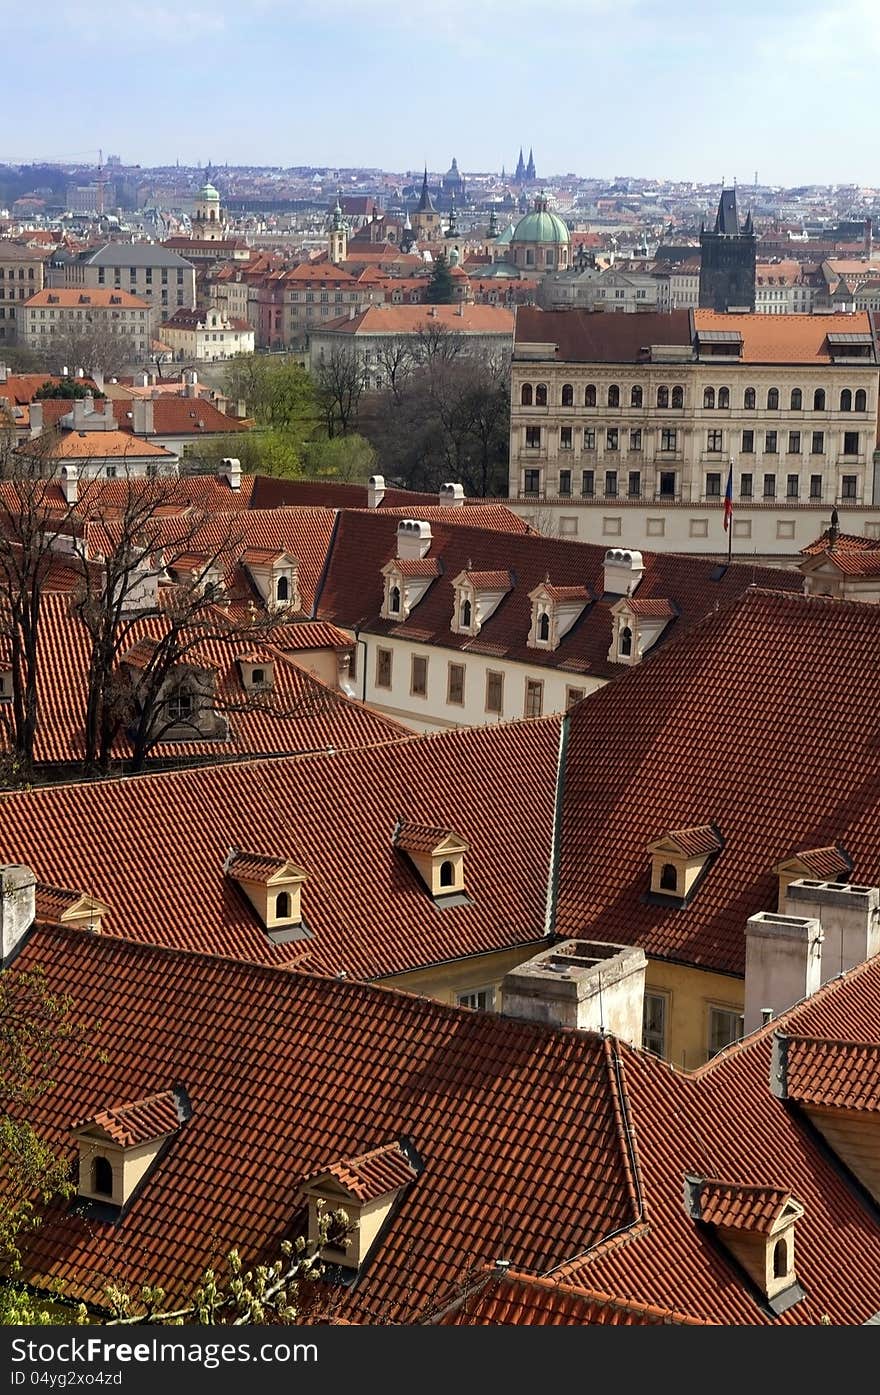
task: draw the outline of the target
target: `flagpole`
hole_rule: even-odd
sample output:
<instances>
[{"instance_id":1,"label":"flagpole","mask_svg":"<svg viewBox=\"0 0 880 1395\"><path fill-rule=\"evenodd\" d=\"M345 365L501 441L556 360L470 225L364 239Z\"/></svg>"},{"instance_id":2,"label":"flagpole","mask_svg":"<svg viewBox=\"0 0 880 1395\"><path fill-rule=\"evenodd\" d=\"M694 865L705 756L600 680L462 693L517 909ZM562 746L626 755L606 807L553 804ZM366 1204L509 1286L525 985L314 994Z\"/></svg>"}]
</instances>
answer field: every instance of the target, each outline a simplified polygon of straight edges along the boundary
<instances>
[{"instance_id":1,"label":"flagpole","mask_svg":"<svg viewBox=\"0 0 880 1395\"><path fill-rule=\"evenodd\" d=\"M732 558L733 524L732 510L733 461L731 457L729 464L729 472L727 485L725 493L725 515L728 527L728 554L727 565L730 566Z\"/></svg>"}]
</instances>

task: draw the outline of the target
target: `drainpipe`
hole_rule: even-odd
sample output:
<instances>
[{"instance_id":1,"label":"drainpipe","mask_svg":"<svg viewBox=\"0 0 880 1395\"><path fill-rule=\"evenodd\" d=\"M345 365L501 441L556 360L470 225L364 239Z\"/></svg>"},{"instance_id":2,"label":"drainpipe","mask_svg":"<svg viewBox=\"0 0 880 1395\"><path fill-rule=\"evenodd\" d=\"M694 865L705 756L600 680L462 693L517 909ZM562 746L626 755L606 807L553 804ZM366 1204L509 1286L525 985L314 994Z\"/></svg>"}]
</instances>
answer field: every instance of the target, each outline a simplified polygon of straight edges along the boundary
<instances>
[{"instance_id":1,"label":"drainpipe","mask_svg":"<svg viewBox=\"0 0 880 1395\"><path fill-rule=\"evenodd\" d=\"M362 675L362 692L361 701L366 702L366 664L367 642L360 639L360 624L356 624L354 630L355 646L363 645L363 652L361 661Z\"/></svg>"}]
</instances>

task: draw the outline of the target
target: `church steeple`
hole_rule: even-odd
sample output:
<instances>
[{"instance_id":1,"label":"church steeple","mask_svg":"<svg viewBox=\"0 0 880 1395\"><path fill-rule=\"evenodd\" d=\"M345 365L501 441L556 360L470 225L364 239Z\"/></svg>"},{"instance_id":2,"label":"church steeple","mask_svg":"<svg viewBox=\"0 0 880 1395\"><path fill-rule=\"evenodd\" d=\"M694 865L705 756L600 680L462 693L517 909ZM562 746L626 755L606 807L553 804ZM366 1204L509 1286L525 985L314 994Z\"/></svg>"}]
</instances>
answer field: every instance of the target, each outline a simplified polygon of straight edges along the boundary
<instances>
[{"instance_id":1,"label":"church steeple","mask_svg":"<svg viewBox=\"0 0 880 1395\"><path fill-rule=\"evenodd\" d=\"M427 169L425 166L421 195L417 210L419 212L430 212L434 211L434 205L429 191Z\"/></svg>"},{"instance_id":2,"label":"church steeple","mask_svg":"<svg viewBox=\"0 0 880 1395\"><path fill-rule=\"evenodd\" d=\"M455 197L454 192L451 194L449 220L446 236L450 238L454 238L459 236L456 220Z\"/></svg>"},{"instance_id":3,"label":"church steeple","mask_svg":"<svg viewBox=\"0 0 880 1395\"><path fill-rule=\"evenodd\" d=\"M487 234L487 239L493 239L497 237L498 233L498 223L496 209L493 207L490 212L490 216Z\"/></svg>"},{"instance_id":4,"label":"church steeple","mask_svg":"<svg viewBox=\"0 0 880 1395\"><path fill-rule=\"evenodd\" d=\"M328 251L329 261L336 266L345 261L347 253L349 226L344 217L341 205L341 190L338 188L336 203L332 213L328 241Z\"/></svg>"},{"instance_id":5,"label":"church steeple","mask_svg":"<svg viewBox=\"0 0 880 1395\"><path fill-rule=\"evenodd\" d=\"M518 160L514 177L514 182L521 185L525 180L525 166L523 156L522 147L520 147Z\"/></svg>"},{"instance_id":6,"label":"church steeple","mask_svg":"<svg viewBox=\"0 0 880 1395\"><path fill-rule=\"evenodd\" d=\"M527 181L534 181L536 178L536 172L532 148L530 148L529 157L525 176Z\"/></svg>"}]
</instances>

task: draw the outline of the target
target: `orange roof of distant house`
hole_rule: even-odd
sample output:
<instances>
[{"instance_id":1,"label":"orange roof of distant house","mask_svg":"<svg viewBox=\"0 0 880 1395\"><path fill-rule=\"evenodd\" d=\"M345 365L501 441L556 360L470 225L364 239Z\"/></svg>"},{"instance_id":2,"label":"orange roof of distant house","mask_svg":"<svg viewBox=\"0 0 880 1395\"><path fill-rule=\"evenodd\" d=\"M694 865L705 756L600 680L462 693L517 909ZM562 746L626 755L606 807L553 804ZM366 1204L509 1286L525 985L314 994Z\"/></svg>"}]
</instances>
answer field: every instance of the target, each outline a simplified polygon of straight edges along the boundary
<instances>
[{"instance_id":1,"label":"orange roof of distant house","mask_svg":"<svg viewBox=\"0 0 880 1395\"><path fill-rule=\"evenodd\" d=\"M147 439L135 437L129 432L118 430L87 430L69 429L62 432L59 439L48 448L48 455L57 459L123 458L136 459L146 456L174 459L173 453ZM18 449L27 454L33 447L33 442L27 442ZM34 441L41 440L37 436Z\"/></svg>"},{"instance_id":2,"label":"orange roof of distant house","mask_svg":"<svg viewBox=\"0 0 880 1395\"><path fill-rule=\"evenodd\" d=\"M707 310L698 309L693 312L696 332L737 331L742 337L742 363L790 364L829 363L833 361L828 344L829 334L858 334L873 339L870 319L866 310L850 314L822 315L789 314L785 315L746 314L722 314ZM873 357L864 361L867 368L873 362Z\"/></svg>"},{"instance_id":3,"label":"orange roof of distant house","mask_svg":"<svg viewBox=\"0 0 880 1395\"><path fill-rule=\"evenodd\" d=\"M513 337L514 315L505 307L468 304L427 306L423 305L395 305L387 303L369 306L353 317L340 317L329 321L313 332L331 331L354 334L411 334L441 326L450 331L461 333L495 334Z\"/></svg>"},{"instance_id":4,"label":"orange roof of distant house","mask_svg":"<svg viewBox=\"0 0 880 1395\"><path fill-rule=\"evenodd\" d=\"M79 289L52 289L48 288L38 292L25 303L25 309L55 306L65 308L90 306L94 308L116 308L149 310L150 306L146 300L122 290L95 288Z\"/></svg>"}]
</instances>

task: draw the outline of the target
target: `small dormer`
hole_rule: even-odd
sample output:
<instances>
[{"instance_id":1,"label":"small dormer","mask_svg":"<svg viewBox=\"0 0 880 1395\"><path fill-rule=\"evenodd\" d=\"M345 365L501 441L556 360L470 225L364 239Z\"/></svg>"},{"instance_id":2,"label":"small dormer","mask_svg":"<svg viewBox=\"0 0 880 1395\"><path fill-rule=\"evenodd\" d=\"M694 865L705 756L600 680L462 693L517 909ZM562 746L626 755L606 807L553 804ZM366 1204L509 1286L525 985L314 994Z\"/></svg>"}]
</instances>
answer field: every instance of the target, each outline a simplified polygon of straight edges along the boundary
<instances>
[{"instance_id":1,"label":"small dormer","mask_svg":"<svg viewBox=\"0 0 880 1395\"><path fill-rule=\"evenodd\" d=\"M72 1133L78 1152L78 1172L77 1197L119 1209L126 1205L176 1134L191 1116L192 1111L185 1089L178 1087L142 1099L113 1106L73 1126Z\"/></svg>"},{"instance_id":2,"label":"small dormer","mask_svg":"<svg viewBox=\"0 0 880 1395\"><path fill-rule=\"evenodd\" d=\"M628 549L614 548L607 551L604 558L603 587L604 594L609 595L630 596L634 594L644 575L644 561L641 551Z\"/></svg>"},{"instance_id":3,"label":"small dormer","mask_svg":"<svg viewBox=\"0 0 880 1395\"><path fill-rule=\"evenodd\" d=\"M431 526L428 522L410 519L401 519L397 526L397 558L403 561L411 561L424 559L430 551L432 540Z\"/></svg>"},{"instance_id":4,"label":"small dormer","mask_svg":"<svg viewBox=\"0 0 880 1395\"><path fill-rule=\"evenodd\" d=\"M394 835L394 845L405 853L435 900L444 903L451 897L455 897L457 902L466 892L464 856L469 850L469 845L451 830L409 822L399 822Z\"/></svg>"},{"instance_id":5,"label":"small dormer","mask_svg":"<svg viewBox=\"0 0 880 1395\"><path fill-rule=\"evenodd\" d=\"M805 1292L797 1281L795 1259L795 1227L805 1211L789 1190L772 1186L748 1185L687 1174L684 1183L684 1205L692 1219L712 1229L717 1239L757 1288L774 1314L780 1315L803 1297Z\"/></svg>"},{"instance_id":6,"label":"small dormer","mask_svg":"<svg viewBox=\"0 0 880 1395\"><path fill-rule=\"evenodd\" d=\"M298 584L298 564L296 559L286 552L277 553L269 549L249 548L241 554L241 560L267 608L272 609L288 609L297 611L302 608Z\"/></svg>"},{"instance_id":7,"label":"small dormer","mask_svg":"<svg viewBox=\"0 0 880 1395\"><path fill-rule=\"evenodd\" d=\"M621 664L636 665L654 645L668 625L679 614L676 608L668 599L644 600L633 600L624 597L610 607L612 622L612 637L608 655L609 661Z\"/></svg>"},{"instance_id":8,"label":"small dormer","mask_svg":"<svg viewBox=\"0 0 880 1395\"><path fill-rule=\"evenodd\" d=\"M704 825L671 831L647 848L651 860L650 895L669 899L684 907L694 891L699 880L723 846L722 838L714 825Z\"/></svg>"},{"instance_id":9,"label":"small dormer","mask_svg":"<svg viewBox=\"0 0 880 1395\"><path fill-rule=\"evenodd\" d=\"M35 898L35 918L41 923L66 924L98 934L102 933L104 918L111 914L111 907L86 893L65 889L37 882Z\"/></svg>"},{"instance_id":10,"label":"small dormer","mask_svg":"<svg viewBox=\"0 0 880 1395\"><path fill-rule=\"evenodd\" d=\"M396 558L382 567L383 587L383 602L381 612L382 618L401 622L407 619L412 610L424 597L434 580L441 574L442 569L440 561L428 558L409 560Z\"/></svg>"},{"instance_id":11,"label":"small dormer","mask_svg":"<svg viewBox=\"0 0 880 1395\"><path fill-rule=\"evenodd\" d=\"M512 588L512 579L509 571L505 570L483 572L475 571L468 567L453 579L454 600L451 628L454 633L476 636L484 623L488 620Z\"/></svg>"},{"instance_id":12,"label":"small dormer","mask_svg":"<svg viewBox=\"0 0 880 1395\"><path fill-rule=\"evenodd\" d=\"M786 896L788 887L793 881L803 879L846 883L850 881L853 868L852 860L844 850L837 845L800 851L776 865L772 870L779 880L778 911L783 912L786 908Z\"/></svg>"},{"instance_id":13,"label":"small dormer","mask_svg":"<svg viewBox=\"0 0 880 1395\"><path fill-rule=\"evenodd\" d=\"M261 655L252 653L244 655L238 655L237 659L243 687L249 694L258 694L271 691L274 686L274 660Z\"/></svg>"},{"instance_id":14,"label":"small dormer","mask_svg":"<svg viewBox=\"0 0 880 1395\"><path fill-rule=\"evenodd\" d=\"M531 624L527 641L529 647L553 651L583 613L590 600L590 594L586 587L559 587L551 585L548 578L528 594L531 604Z\"/></svg>"},{"instance_id":15,"label":"small dormer","mask_svg":"<svg viewBox=\"0 0 880 1395\"><path fill-rule=\"evenodd\" d=\"M186 553L175 556L165 563L165 570L177 584L185 587L194 594L210 596L222 593L225 588L225 579L223 571L216 558L194 553Z\"/></svg>"},{"instance_id":16,"label":"small dormer","mask_svg":"<svg viewBox=\"0 0 880 1395\"><path fill-rule=\"evenodd\" d=\"M311 937L303 919L301 903L301 891L307 872L289 860L234 848L228 854L224 868L227 877L239 885L259 917L264 928L273 940L284 942Z\"/></svg>"},{"instance_id":17,"label":"small dormer","mask_svg":"<svg viewBox=\"0 0 880 1395\"><path fill-rule=\"evenodd\" d=\"M308 1239L314 1246L320 1237L319 1220L320 1212L344 1212L349 1222L347 1234L341 1238L331 1234L320 1252L325 1263L350 1271L358 1271L367 1259L402 1192L416 1180L421 1170L421 1163L408 1141L403 1140L358 1156L337 1161L305 1179L301 1189L308 1205Z\"/></svg>"}]
</instances>

